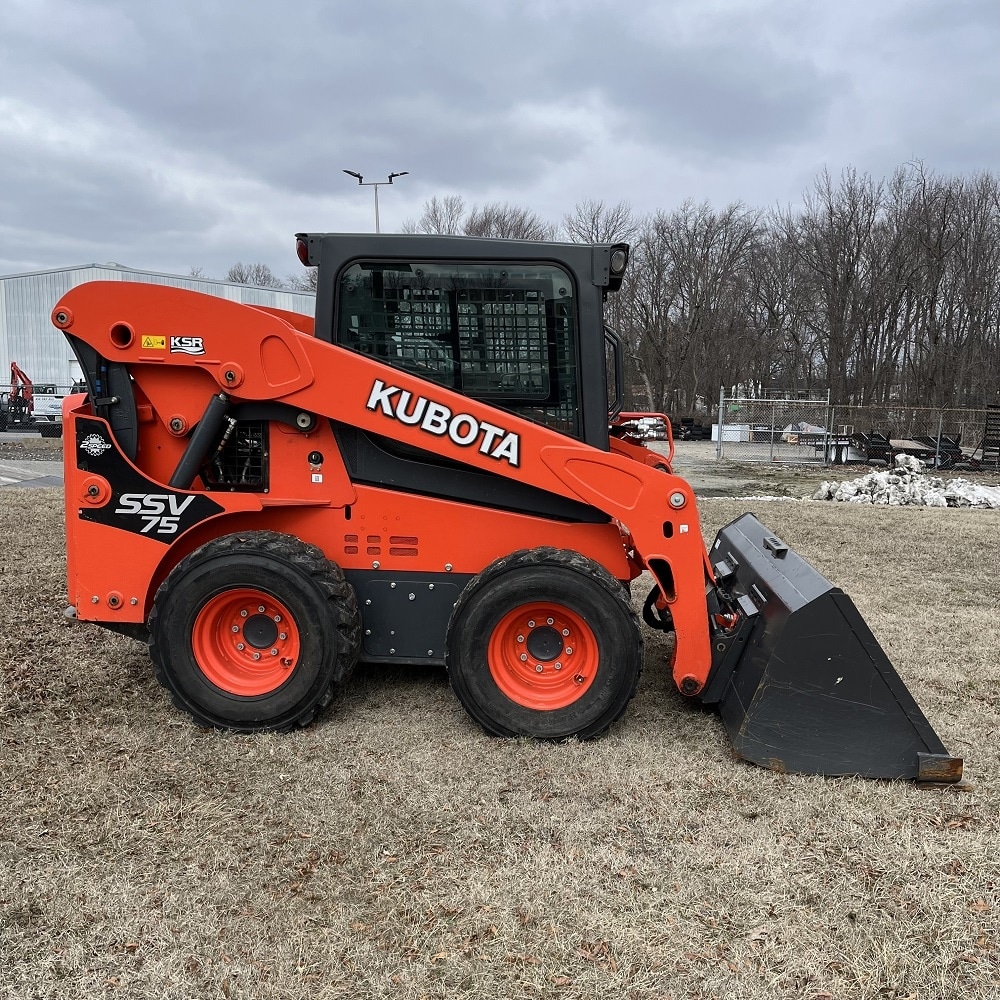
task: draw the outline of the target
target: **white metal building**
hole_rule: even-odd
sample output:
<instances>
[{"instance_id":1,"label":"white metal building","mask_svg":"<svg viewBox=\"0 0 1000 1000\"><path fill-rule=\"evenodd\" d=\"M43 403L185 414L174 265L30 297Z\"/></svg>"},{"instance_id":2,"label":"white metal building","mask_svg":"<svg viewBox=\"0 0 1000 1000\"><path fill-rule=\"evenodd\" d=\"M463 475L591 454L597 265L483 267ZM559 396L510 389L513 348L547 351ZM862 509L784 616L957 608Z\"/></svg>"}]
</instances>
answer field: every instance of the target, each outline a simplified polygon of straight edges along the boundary
<instances>
[{"instance_id":1,"label":"white metal building","mask_svg":"<svg viewBox=\"0 0 1000 1000\"><path fill-rule=\"evenodd\" d=\"M93 280L130 281L184 288L251 305L263 305L313 315L315 299L313 293L252 286L208 279L170 275L132 269L115 264L91 264L68 268L0 276L0 389L6 388L10 363L15 362L34 383L48 383L67 389L80 374L65 337L51 323L51 312L57 301L72 287Z\"/></svg>"}]
</instances>

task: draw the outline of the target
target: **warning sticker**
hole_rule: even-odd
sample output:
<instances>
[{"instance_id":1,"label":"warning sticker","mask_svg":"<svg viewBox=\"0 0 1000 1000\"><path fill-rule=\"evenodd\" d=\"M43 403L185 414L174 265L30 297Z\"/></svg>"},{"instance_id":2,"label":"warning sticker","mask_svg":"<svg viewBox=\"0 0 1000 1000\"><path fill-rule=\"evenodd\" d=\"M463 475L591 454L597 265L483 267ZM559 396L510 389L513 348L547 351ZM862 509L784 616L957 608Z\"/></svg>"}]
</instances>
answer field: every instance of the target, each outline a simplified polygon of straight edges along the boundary
<instances>
[{"instance_id":1,"label":"warning sticker","mask_svg":"<svg viewBox=\"0 0 1000 1000\"><path fill-rule=\"evenodd\" d=\"M147 349L166 350L166 336L152 336L144 335L141 339L141 345L142 349Z\"/></svg>"}]
</instances>

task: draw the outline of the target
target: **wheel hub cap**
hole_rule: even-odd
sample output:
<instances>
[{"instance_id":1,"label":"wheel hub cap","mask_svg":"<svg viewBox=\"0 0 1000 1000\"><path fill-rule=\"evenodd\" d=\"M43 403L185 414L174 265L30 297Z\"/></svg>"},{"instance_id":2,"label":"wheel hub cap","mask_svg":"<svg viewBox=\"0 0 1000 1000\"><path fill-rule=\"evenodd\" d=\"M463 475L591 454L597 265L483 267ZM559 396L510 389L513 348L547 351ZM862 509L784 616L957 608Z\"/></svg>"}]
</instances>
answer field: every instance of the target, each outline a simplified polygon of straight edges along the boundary
<instances>
[{"instance_id":1,"label":"wheel hub cap","mask_svg":"<svg viewBox=\"0 0 1000 1000\"><path fill-rule=\"evenodd\" d=\"M489 639L487 656L490 672L499 689L517 705L541 711L551 711L566 707L581 698L591 686L596 676L600 658L595 634L582 616L564 605L538 602L521 606L509 612L498 622Z\"/></svg>"},{"instance_id":2,"label":"wheel hub cap","mask_svg":"<svg viewBox=\"0 0 1000 1000\"><path fill-rule=\"evenodd\" d=\"M258 697L275 691L289 679L300 655L300 634L287 608L271 595L254 589L246 588L227 591L210 599L199 611L192 632L192 651L203 674L213 685L230 694L247 697Z\"/></svg>"}]
</instances>

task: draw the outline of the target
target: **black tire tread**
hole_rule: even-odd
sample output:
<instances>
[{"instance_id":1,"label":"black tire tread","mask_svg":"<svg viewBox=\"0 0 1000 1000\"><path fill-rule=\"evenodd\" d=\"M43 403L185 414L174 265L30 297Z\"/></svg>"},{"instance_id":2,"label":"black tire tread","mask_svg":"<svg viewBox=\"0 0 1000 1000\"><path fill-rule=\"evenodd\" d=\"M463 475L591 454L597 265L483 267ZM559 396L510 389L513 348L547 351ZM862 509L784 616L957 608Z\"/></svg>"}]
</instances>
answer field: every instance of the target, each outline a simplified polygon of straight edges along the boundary
<instances>
[{"instance_id":1,"label":"black tire tread","mask_svg":"<svg viewBox=\"0 0 1000 1000\"><path fill-rule=\"evenodd\" d=\"M355 669L360 654L362 625L355 592L339 566L329 560L319 548L291 535L272 531L261 530L223 536L207 543L185 557L174 567L157 590L148 620L149 638L148 646L157 681L170 692L174 706L191 716L197 724L209 727L218 727L216 722L200 715L175 692L166 673L157 640L158 606L172 586L193 567L206 560L229 556L238 557L240 553L251 550L267 554L294 564L308 575L326 596L340 642L336 659L339 669L329 677L329 682L320 695L308 709L282 726L267 727L269 731L284 733L307 726L330 704L337 690L347 682Z\"/></svg>"},{"instance_id":2,"label":"black tire tread","mask_svg":"<svg viewBox=\"0 0 1000 1000\"><path fill-rule=\"evenodd\" d=\"M605 566L574 550L543 546L537 548L517 550L493 562L467 584L455 605L449 620L448 635L468 603L481 587L511 571L526 567L554 566L570 570L595 582L615 601L631 622L638 667L634 682L618 712L609 718L600 727L589 730L584 738L593 739L602 736L625 711L638 690L644 663L642 652L642 638L638 614L634 606L629 589L610 573Z\"/></svg>"}]
</instances>

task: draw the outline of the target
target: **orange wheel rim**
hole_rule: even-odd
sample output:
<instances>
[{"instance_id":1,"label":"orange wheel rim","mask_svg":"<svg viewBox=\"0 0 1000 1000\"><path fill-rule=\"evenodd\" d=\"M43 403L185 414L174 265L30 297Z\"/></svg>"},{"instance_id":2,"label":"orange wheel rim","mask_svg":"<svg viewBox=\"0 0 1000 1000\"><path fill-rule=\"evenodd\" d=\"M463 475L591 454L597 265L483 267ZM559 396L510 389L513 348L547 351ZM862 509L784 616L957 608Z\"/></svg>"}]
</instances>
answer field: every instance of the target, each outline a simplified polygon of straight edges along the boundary
<instances>
[{"instance_id":1,"label":"orange wheel rim","mask_svg":"<svg viewBox=\"0 0 1000 1000\"><path fill-rule=\"evenodd\" d=\"M300 634L286 607L269 594L255 589L246 588L228 591L209 600L198 613L192 633L192 648L199 667L207 679L217 687L231 694L248 697L265 695L281 687L292 673L300 655Z\"/></svg>"},{"instance_id":2,"label":"orange wheel rim","mask_svg":"<svg viewBox=\"0 0 1000 1000\"><path fill-rule=\"evenodd\" d=\"M499 689L513 702L529 709L548 711L564 708L581 698L594 682L599 664L598 646L592 629L580 615L564 606L546 602L535 602L517 607L502 618L489 639L487 655L490 672Z\"/></svg>"}]
</instances>

